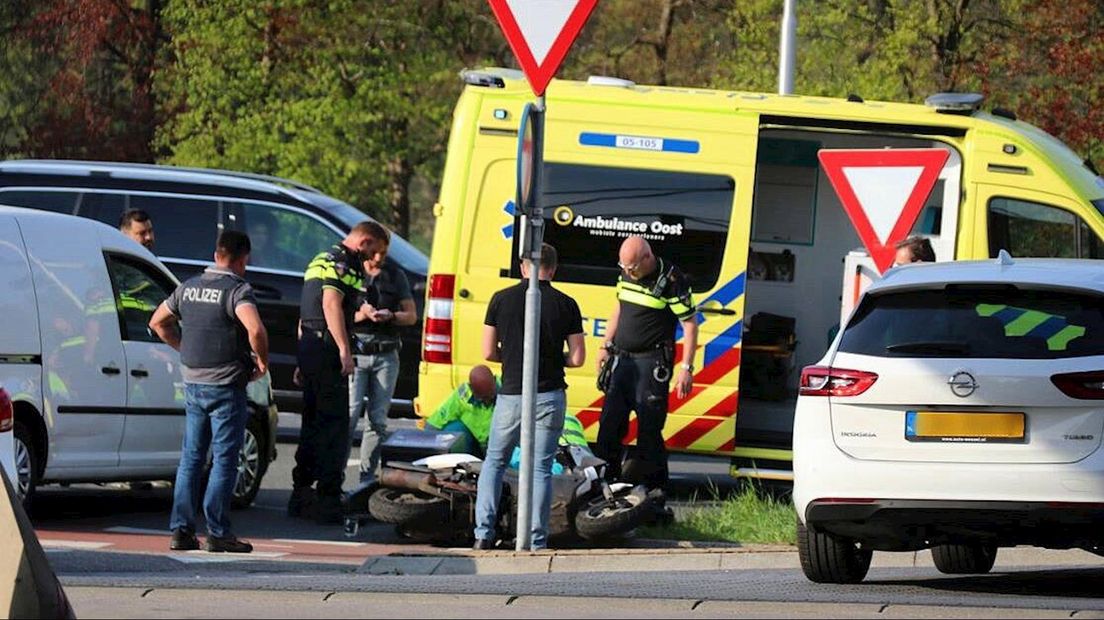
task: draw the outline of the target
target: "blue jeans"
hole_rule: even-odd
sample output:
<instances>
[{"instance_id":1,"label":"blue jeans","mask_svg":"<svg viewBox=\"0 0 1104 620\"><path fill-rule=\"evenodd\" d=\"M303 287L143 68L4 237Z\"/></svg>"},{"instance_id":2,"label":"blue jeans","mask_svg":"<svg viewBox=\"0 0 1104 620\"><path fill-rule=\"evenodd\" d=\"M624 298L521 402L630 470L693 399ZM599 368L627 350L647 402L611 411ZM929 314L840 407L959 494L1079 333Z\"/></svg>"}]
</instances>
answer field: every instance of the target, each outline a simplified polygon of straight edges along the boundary
<instances>
[{"instance_id":1,"label":"blue jeans","mask_svg":"<svg viewBox=\"0 0 1104 620\"><path fill-rule=\"evenodd\" d=\"M494 540L503 478L513 450L520 440L522 399L520 395L498 394L486 452L478 482L475 537L481 540ZM533 495L531 529L531 550L547 548L552 491L551 486L551 467L563 427L566 408L565 391L559 390L536 394L535 418Z\"/></svg>"},{"instance_id":2,"label":"blue jeans","mask_svg":"<svg viewBox=\"0 0 1104 620\"><path fill-rule=\"evenodd\" d=\"M350 451L357 424L362 414L366 414L367 424L363 432L360 448L360 480L365 481L376 477L380 462L380 444L386 439L388 414L398 378L399 368L399 352L395 350L383 353L356 357L356 368L349 380L349 392L350 418L349 423Z\"/></svg>"},{"instance_id":3,"label":"blue jeans","mask_svg":"<svg viewBox=\"0 0 1104 620\"><path fill-rule=\"evenodd\" d=\"M245 387L232 385L209 385L185 383L186 423L179 466L174 487L174 500L170 523L171 530L184 527L196 531L196 514L200 499L199 493L209 448L212 455L212 466L203 500L203 508L209 535L221 538L232 536L229 514L231 501L238 474L239 459L249 414Z\"/></svg>"}]
</instances>

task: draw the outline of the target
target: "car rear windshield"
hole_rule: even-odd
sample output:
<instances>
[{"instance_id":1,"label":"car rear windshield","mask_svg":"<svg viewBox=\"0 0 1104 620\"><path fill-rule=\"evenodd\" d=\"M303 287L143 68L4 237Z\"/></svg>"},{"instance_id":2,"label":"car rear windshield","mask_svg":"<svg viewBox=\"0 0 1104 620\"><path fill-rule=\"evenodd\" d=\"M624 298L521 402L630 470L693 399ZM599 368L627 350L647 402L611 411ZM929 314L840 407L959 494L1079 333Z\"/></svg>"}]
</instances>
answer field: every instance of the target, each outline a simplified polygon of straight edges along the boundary
<instances>
[{"instance_id":1,"label":"car rear windshield","mask_svg":"<svg viewBox=\"0 0 1104 620\"><path fill-rule=\"evenodd\" d=\"M1104 297L1092 294L998 285L949 285L943 289L889 292L867 296L848 323L840 342L838 351L883 357L902 357L1052 359L1104 354Z\"/></svg>"}]
</instances>

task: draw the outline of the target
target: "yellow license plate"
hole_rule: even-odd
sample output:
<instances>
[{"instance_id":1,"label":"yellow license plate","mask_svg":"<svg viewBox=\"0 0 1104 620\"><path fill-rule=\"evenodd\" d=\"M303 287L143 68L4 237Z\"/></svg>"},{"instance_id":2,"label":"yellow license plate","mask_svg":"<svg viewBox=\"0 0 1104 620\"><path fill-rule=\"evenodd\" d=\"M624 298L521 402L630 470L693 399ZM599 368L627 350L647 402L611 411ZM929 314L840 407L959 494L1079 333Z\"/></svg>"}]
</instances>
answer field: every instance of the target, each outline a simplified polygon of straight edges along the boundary
<instances>
[{"instance_id":1,"label":"yellow license plate","mask_svg":"<svg viewBox=\"0 0 1104 620\"><path fill-rule=\"evenodd\" d=\"M905 438L910 441L972 442L976 443L993 442L1022 442L1025 437L1025 415L1021 412L950 412L925 411L906 411Z\"/></svg>"}]
</instances>

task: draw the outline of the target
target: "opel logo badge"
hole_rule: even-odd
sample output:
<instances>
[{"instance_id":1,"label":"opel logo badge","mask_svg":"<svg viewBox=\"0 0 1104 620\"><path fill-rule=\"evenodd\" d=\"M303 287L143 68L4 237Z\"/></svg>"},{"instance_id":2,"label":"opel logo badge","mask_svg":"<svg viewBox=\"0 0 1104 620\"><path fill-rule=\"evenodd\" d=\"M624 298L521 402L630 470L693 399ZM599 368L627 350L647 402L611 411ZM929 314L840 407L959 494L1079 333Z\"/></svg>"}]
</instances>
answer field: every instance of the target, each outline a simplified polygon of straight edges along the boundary
<instances>
[{"instance_id":1,"label":"opel logo badge","mask_svg":"<svg viewBox=\"0 0 1104 620\"><path fill-rule=\"evenodd\" d=\"M950 379L947 383L954 395L964 398L973 394L978 387L978 385L973 375L965 371L957 371Z\"/></svg>"}]
</instances>

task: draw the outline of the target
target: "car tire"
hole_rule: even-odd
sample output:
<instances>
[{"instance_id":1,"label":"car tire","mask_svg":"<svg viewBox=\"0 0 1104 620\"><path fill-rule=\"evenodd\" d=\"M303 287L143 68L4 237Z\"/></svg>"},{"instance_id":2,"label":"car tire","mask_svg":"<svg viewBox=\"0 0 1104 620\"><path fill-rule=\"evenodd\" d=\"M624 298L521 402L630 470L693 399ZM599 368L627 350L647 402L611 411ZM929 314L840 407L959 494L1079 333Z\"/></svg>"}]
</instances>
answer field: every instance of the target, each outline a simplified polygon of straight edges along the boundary
<instances>
[{"instance_id":1,"label":"car tire","mask_svg":"<svg viewBox=\"0 0 1104 620\"><path fill-rule=\"evenodd\" d=\"M26 513L30 513L35 493L39 483L38 458L32 434L26 425L17 420L14 424L14 457L16 468L16 479L12 481Z\"/></svg>"},{"instance_id":2,"label":"car tire","mask_svg":"<svg viewBox=\"0 0 1104 620\"><path fill-rule=\"evenodd\" d=\"M868 572L872 557L872 550L860 548L856 542L838 537L807 527L803 523L797 522L797 538L800 564L805 575L809 580L818 583L849 584L862 582Z\"/></svg>"},{"instance_id":3,"label":"car tire","mask_svg":"<svg viewBox=\"0 0 1104 620\"><path fill-rule=\"evenodd\" d=\"M249 507L255 499L261 487L262 481L268 466L268 454L267 435L262 420L255 415L250 415L247 425L239 461L238 475L231 502L232 508L239 509Z\"/></svg>"},{"instance_id":4,"label":"car tire","mask_svg":"<svg viewBox=\"0 0 1104 620\"><path fill-rule=\"evenodd\" d=\"M994 564L997 553L997 546L993 544L947 544L935 546L931 549L933 561L937 569L943 574L984 574L990 572Z\"/></svg>"}]
</instances>

